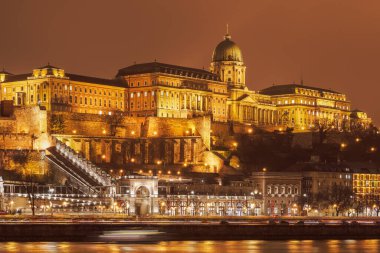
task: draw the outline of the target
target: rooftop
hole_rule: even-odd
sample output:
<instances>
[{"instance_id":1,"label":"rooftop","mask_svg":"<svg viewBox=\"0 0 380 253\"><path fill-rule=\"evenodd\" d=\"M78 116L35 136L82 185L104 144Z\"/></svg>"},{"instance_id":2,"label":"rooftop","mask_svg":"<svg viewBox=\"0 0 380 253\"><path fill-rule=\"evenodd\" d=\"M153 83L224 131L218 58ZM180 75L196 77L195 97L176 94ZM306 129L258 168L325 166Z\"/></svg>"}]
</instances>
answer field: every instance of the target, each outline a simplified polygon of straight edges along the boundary
<instances>
[{"instance_id":1,"label":"rooftop","mask_svg":"<svg viewBox=\"0 0 380 253\"><path fill-rule=\"evenodd\" d=\"M162 73L182 76L210 80L220 81L219 76L208 71L203 69L199 69L180 66L176 65L172 65L158 62L151 62L149 63L135 64L119 70L116 77L125 76L138 74L153 73Z\"/></svg>"},{"instance_id":2,"label":"rooftop","mask_svg":"<svg viewBox=\"0 0 380 253\"><path fill-rule=\"evenodd\" d=\"M271 95L279 95L290 94L294 94L296 93L296 89L299 88L308 89L317 91L321 93L329 93L342 94L339 92L328 89L321 88L299 84L285 84L283 85L274 85L270 87L264 89L260 91L260 94Z\"/></svg>"}]
</instances>

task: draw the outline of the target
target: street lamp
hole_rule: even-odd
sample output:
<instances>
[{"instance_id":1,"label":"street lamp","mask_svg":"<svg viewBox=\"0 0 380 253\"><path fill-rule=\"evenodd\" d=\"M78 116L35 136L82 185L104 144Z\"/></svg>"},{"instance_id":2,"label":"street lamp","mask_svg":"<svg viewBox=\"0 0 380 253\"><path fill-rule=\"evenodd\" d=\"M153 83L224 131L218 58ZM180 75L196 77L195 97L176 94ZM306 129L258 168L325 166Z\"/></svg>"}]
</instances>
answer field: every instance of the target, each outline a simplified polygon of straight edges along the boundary
<instances>
[{"instance_id":1,"label":"street lamp","mask_svg":"<svg viewBox=\"0 0 380 253\"><path fill-rule=\"evenodd\" d=\"M50 200L51 217L52 215L53 217L53 204ZM51 196L54 192L54 189L52 188L51 189L50 187L49 192Z\"/></svg>"}]
</instances>

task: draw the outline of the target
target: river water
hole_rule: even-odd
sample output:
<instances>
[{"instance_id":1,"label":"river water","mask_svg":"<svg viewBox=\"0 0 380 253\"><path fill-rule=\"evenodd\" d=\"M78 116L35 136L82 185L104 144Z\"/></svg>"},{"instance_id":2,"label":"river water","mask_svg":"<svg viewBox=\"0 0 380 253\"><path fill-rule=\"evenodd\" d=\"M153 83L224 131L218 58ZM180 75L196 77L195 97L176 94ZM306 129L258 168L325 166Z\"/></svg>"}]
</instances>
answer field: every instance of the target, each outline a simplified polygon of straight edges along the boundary
<instances>
[{"instance_id":1,"label":"river water","mask_svg":"<svg viewBox=\"0 0 380 253\"><path fill-rule=\"evenodd\" d=\"M274 241L254 240L244 240L242 241L166 241L150 243L97 243L65 242L4 242L0 243L0 252L8 252L39 253L52 252L56 253L60 252L67 253L75 252L82 253L117 253L122 252L145 253L161 252L174 253L185 253L189 252L194 253L236 253L248 252L269 253L327 253L351 253L355 252L362 253L375 253L380 252L380 240L283 240Z\"/></svg>"}]
</instances>

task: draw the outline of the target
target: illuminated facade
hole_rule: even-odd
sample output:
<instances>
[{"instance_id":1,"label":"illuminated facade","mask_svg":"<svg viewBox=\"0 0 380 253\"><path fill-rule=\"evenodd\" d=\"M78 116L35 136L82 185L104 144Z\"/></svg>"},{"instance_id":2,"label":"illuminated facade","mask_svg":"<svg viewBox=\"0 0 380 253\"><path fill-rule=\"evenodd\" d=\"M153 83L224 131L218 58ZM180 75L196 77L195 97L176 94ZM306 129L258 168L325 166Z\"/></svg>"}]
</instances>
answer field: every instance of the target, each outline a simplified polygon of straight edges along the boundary
<instances>
[{"instance_id":1,"label":"illuminated facade","mask_svg":"<svg viewBox=\"0 0 380 253\"><path fill-rule=\"evenodd\" d=\"M63 69L54 67L50 65L35 69L30 74L13 75L5 71L0 72L1 100L13 100L14 105L19 106L39 105L49 110L97 114L111 114L115 111L123 111L127 116L138 117L153 116L167 118L190 118L207 115L211 116L213 121L222 122L230 121L265 127L288 126L300 131L312 128L318 119L324 119L339 128L350 119L351 111L351 106L345 95L331 90L305 86L303 84L275 85L257 92L248 89L246 85L246 71L241 50L231 39L230 35L226 34L223 41L218 44L213 52L210 70L191 68L155 62L132 65L119 70L114 79L105 79L66 73ZM360 114L358 120L371 121L366 115Z\"/></svg>"},{"instance_id":2,"label":"illuminated facade","mask_svg":"<svg viewBox=\"0 0 380 253\"><path fill-rule=\"evenodd\" d=\"M3 77L4 82L1 83L1 100L12 100L15 106L39 106L54 111L65 111L83 113L94 113L101 114L105 113L109 114L117 110L124 111L125 88L120 86L113 80L109 80L66 73L63 69L48 65L40 68L34 69L32 73L17 75L8 74Z\"/></svg>"},{"instance_id":3,"label":"illuminated facade","mask_svg":"<svg viewBox=\"0 0 380 253\"><path fill-rule=\"evenodd\" d=\"M353 176L353 189L355 193L359 196L363 197L368 196L377 197L377 199L380 195L380 174L374 173L367 173L361 172L363 173L354 173Z\"/></svg>"},{"instance_id":4,"label":"illuminated facade","mask_svg":"<svg viewBox=\"0 0 380 253\"><path fill-rule=\"evenodd\" d=\"M318 119L325 119L336 127L338 128L343 127L344 122L349 121L351 112L350 106L351 106L345 95L331 90L317 88L296 84L291 84L287 85L282 85L274 86L261 90L260 93L270 96L277 109L278 119L278 123L281 125L285 125L299 129L305 130L312 127Z\"/></svg>"}]
</instances>

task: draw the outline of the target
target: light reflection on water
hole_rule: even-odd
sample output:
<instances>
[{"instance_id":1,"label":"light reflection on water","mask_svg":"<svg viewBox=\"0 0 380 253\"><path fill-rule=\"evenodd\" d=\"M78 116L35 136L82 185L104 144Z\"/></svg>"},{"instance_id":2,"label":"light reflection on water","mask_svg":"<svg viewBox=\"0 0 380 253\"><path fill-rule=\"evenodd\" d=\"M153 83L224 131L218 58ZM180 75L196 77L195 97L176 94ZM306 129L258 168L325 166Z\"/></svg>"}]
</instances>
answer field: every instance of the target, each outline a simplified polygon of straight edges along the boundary
<instances>
[{"instance_id":1,"label":"light reflection on water","mask_svg":"<svg viewBox=\"0 0 380 253\"><path fill-rule=\"evenodd\" d=\"M277 241L248 240L242 241L165 241L154 243L125 244L111 243L63 242L8 242L0 243L0 252L51 253L49 252L60 253L91 253L89 252L101 253L105 252L110 253L119 253L123 252L140 253L166 252L173 253L210 253L214 252L221 253L240 253L244 252L263 253L296 253L300 252L305 253L324 253L328 252L335 253L349 253L358 252L375 253L379 252L380 240L299 240Z\"/></svg>"}]
</instances>

